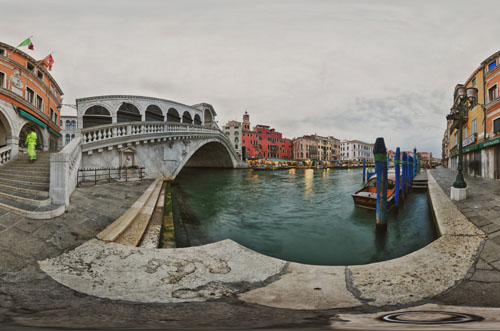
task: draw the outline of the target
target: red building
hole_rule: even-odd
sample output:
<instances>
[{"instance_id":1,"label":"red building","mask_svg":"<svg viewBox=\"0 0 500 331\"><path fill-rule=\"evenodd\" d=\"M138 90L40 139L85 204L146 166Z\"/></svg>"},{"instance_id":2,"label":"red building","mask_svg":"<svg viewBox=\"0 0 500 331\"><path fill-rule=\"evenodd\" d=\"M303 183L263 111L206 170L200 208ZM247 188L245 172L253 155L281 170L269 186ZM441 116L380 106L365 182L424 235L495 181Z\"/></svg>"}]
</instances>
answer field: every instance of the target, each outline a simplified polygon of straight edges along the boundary
<instances>
[{"instance_id":1,"label":"red building","mask_svg":"<svg viewBox=\"0 0 500 331\"><path fill-rule=\"evenodd\" d=\"M253 158L260 159L293 159L292 147L293 145L291 139L283 138L282 133L276 131L275 129L265 125L256 125L252 131L249 130L250 126L250 119L248 114L246 111L243 117L242 146L242 153L245 157L245 159Z\"/></svg>"}]
</instances>

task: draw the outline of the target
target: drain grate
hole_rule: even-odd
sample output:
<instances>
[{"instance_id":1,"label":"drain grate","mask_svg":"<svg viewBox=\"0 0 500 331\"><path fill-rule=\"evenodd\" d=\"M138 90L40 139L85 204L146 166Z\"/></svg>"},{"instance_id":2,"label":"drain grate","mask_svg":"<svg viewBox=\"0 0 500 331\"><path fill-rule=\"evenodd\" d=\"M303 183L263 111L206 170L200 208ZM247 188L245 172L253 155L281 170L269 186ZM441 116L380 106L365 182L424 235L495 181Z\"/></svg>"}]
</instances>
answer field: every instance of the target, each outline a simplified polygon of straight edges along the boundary
<instances>
[{"instance_id":1,"label":"drain grate","mask_svg":"<svg viewBox=\"0 0 500 331\"><path fill-rule=\"evenodd\" d=\"M404 312L399 312L387 314L379 318L380 320L393 323L420 324L446 324L463 323L484 321L483 317L476 315L452 312L434 311L408 311Z\"/></svg>"}]
</instances>

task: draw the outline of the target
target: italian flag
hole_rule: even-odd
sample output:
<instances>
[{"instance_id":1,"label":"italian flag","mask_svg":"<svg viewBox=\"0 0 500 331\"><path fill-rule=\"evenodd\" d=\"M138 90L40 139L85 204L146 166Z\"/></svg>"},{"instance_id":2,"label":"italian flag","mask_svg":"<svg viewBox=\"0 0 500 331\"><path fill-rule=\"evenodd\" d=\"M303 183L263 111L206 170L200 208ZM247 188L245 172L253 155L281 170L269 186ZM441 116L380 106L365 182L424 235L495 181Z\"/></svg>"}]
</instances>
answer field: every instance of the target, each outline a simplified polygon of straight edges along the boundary
<instances>
[{"instance_id":1,"label":"italian flag","mask_svg":"<svg viewBox=\"0 0 500 331\"><path fill-rule=\"evenodd\" d=\"M32 37L28 38L22 42L16 47L18 47L29 46L27 47L31 50L34 50L34 46L32 42L31 43L31 38Z\"/></svg>"}]
</instances>

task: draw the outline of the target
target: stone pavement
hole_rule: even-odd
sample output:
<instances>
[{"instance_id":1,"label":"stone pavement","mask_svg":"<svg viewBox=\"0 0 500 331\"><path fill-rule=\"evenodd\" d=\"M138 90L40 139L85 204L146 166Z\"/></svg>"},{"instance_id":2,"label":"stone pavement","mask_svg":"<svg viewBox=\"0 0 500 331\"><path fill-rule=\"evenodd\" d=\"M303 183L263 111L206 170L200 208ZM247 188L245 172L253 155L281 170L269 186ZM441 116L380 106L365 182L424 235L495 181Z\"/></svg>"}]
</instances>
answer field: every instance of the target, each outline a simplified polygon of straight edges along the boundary
<instances>
[{"instance_id":1,"label":"stone pavement","mask_svg":"<svg viewBox=\"0 0 500 331\"><path fill-rule=\"evenodd\" d=\"M36 261L59 256L88 241L130 207L151 182L146 182L116 183L80 188L73 194L70 207L64 215L53 220L41 221L30 220L8 213L1 213L0 221L0 329L20 327L113 328L172 328L210 328L214 329L231 328L245 329L260 328L347 328L344 318L345 314L375 314L392 309L403 309L411 307L402 305L379 307L366 306L346 309L300 310L273 308L241 301L235 296L204 302L176 303L139 303L99 298L74 291L58 283L41 271ZM456 205L474 222L490 235L481 253L481 258L472 271L472 276L438 297L421 300L418 304L438 304L460 306L500 307L500 286L498 263L500 256L498 237L500 220L498 210L500 194L500 187L497 182L466 177L472 192L469 201ZM436 169L431 173L449 195L449 187L453 181L454 173L446 169Z\"/></svg>"},{"instance_id":2,"label":"stone pavement","mask_svg":"<svg viewBox=\"0 0 500 331\"><path fill-rule=\"evenodd\" d=\"M465 281L446 293L438 297L435 301L445 304L500 307L500 181L488 180L477 177L464 176L470 192L467 200L454 203L463 214L474 224L488 235L471 278ZM443 167L430 171L441 187L449 196L451 187L457 173Z\"/></svg>"}]
</instances>

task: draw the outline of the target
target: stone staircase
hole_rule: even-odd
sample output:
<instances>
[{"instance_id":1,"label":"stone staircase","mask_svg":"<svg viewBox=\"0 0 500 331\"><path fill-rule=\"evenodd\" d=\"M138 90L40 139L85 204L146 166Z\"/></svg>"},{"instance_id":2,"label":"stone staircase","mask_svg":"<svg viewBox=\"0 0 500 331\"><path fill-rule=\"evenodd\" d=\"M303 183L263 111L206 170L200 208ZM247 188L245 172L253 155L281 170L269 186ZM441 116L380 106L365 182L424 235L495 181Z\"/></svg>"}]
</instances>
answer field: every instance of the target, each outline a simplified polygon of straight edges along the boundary
<instances>
[{"instance_id":1,"label":"stone staircase","mask_svg":"<svg viewBox=\"0 0 500 331\"><path fill-rule=\"evenodd\" d=\"M143 194L123 215L97 235L97 238L106 242L113 242L129 246L149 248L157 248L159 245L163 216L163 209L165 202L165 182L161 179L156 179L146 190Z\"/></svg>"},{"instance_id":2,"label":"stone staircase","mask_svg":"<svg viewBox=\"0 0 500 331\"><path fill-rule=\"evenodd\" d=\"M421 190L427 190L428 188L428 183L427 174L426 172L422 172L416 176L413 180L412 188L414 189Z\"/></svg>"},{"instance_id":3,"label":"stone staircase","mask_svg":"<svg viewBox=\"0 0 500 331\"><path fill-rule=\"evenodd\" d=\"M50 219L62 215L65 210L65 206L52 204L49 194L50 178L50 152L37 152L37 162L30 163L27 155L22 155L17 159L8 163L0 168L0 208L31 219Z\"/></svg>"}]
</instances>

